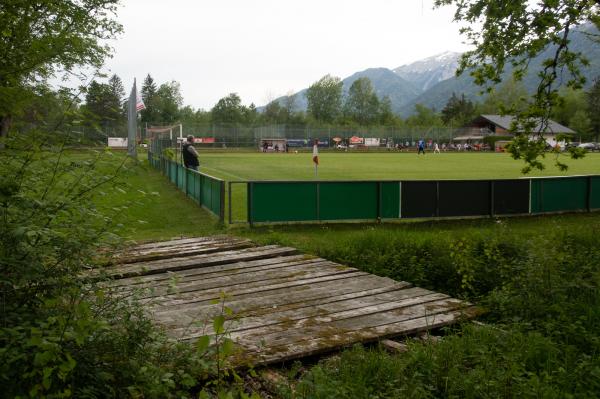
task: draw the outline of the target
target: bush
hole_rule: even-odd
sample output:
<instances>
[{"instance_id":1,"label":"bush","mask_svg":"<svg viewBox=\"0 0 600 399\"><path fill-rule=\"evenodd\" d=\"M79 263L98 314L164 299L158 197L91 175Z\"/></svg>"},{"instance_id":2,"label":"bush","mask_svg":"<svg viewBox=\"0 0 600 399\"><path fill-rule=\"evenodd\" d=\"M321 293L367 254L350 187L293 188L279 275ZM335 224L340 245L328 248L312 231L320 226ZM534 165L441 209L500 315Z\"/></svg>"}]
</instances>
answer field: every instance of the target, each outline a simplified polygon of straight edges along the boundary
<instances>
[{"instance_id":1,"label":"bush","mask_svg":"<svg viewBox=\"0 0 600 399\"><path fill-rule=\"evenodd\" d=\"M114 233L118 218L100 212L94 205L94 196L108 190L122 190L115 183L118 172L128 167L127 158L117 162L111 152L91 152L75 155L64 152L65 143L54 145L58 136L36 136L31 134L12 138L6 150L0 150L0 219L0 293L2 300L0 334L0 382L3 397L137 397L156 398L188 396L192 390L198 391L215 377L215 350L207 346L198 348L169 341L146 317L141 306L113 299L103 284L83 279L84 271L97 265L99 248L117 247L121 240ZM113 211L117 214L124 209L115 203Z\"/></svg>"},{"instance_id":2,"label":"bush","mask_svg":"<svg viewBox=\"0 0 600 399\"><path fill-rule=\"evenodd\" d=\"M488 327L466 327L436 344L417 342L409 343L409 351L401 355L390 355L379 349L367 349L357 346L315 367L302 377L293 392L288 388L281 387L282 396L300 398L424 398L443 397L466 398L496 397L505 398L537 397L550 398L579 397L595 397L600 387L596 374L600 365L599 359L583 361L572 356L571 352L538 333L522 333L516 330L502 331Z\"/></svg>"}]
</instances>

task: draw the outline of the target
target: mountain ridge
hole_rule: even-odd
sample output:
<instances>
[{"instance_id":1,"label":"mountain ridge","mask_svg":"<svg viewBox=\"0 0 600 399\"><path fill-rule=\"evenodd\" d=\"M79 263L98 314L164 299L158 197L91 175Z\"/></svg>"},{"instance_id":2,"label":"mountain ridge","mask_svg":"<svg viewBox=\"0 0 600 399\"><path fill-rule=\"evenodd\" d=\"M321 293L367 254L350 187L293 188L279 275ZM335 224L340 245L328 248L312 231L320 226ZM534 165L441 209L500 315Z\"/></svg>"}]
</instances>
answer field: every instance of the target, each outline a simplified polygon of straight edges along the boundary
<instances>
[{"instance_id":1,"label":"mountain ridge","mask_svg":"<svg viewBox=\"0 0 600 399\"><path fill-rule=\"evenodd\" d=\"M391 98L393 112L403 117L407 117L413 113L416 104L422 104L438 111L442 109L453 94L462 95L473 101L482 101L481 93L483 88L474 84L470 75L466 72L459 76L455 76L462 53L447 51L391 69L379 67L365 69L355 73L343 79L343 93L346 94L351 84L357 79L363 77L369 78L377 95L381 98L387 96ZM580 52L588 58L591 64L582 69L587 79L585 88L591 86L594 79L600 77L600 46L589 38L589 34L595 34L599 33L593 24L587 24L579 27L571 32L570 50ZM543 60L549 57L555 47L549 47L537 57L531 60L529 70L522 83L528 91L532 92L537 86L536 73L541 69ZM296 110L306 111L307 106L306 94L307 89L303 89L295 94L296 98ZM561 82L566 82L569 77L568 72L561 71ZM273 100L282 103L286 95ZM507 78L510 74L510 70L504 73ZM265 110L263 105L259 110Z\"/></svg>"}]
</instances>

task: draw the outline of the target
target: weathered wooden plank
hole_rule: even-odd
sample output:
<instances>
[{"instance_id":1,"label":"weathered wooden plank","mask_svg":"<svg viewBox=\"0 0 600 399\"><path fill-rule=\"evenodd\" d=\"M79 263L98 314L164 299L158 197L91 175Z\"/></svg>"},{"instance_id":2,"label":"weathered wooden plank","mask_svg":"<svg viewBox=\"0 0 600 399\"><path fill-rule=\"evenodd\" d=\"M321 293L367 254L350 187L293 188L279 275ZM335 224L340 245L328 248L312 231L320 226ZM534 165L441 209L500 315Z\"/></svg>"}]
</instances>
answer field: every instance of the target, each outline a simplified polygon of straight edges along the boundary
<instances>
[{"instance_id":1,"label":"weathered wooden plank","mask_svg":"<svg viewBox=\"0 0 600 399\"><path fill-rule=\"evenodd\" d=\"M350 272L321 277L279 282L271 282L268 286L260 282L256 283L234 285L227 287L226 294L235 297L247 294L257 294L261 292L280 289L289 289L299 286L325 282L341 282L341 280L368 275L367 273L361 272ZM220 298L220 294L225 291L220 287L208 289L200 293L196 292L182 294L182 295L160 299L155 298L151 301L146 301L149 305L166 307L170 307L190 303L200 302Z\"/></svg>"},{"instance_id":2,"label":"weathered wooden plank","mask_svg":"<svg viewBox=\"0 0 600 399\"><path fill-rule=\"evenodd\" d=\"M123 265L104 268L104 272L110 276L117 278L131 277L141 275L164 273L168 271L175 271L236 262L246 260L246 261L293 254L298 251L294 248L274 246L265 246L267 247L240 249L242 250L226 251L215 254L199 255L167 261L163 260L143 262L127 265Z\"/></svg>"},{"instance_id":3,"label":"weathered wooden plank","mask_svg":"<svg viewBox=\"0 0 600 399\"><path fill-rule=\"evenodd\" d=\"M297 345L288 345L277 348L265 348L261 351L243 353L237 360L240 364L250 361L256 365L264 365L283 362L305 357L326 353L346 347L358 342L365 343L400 335L411 335L424 330L442 327L473 316L459 310L439 314L434 323L425 316L382 326L368 328L348 334L333 335L326 338L319 338L302 342Z\"/></svg>"},{"instance_id":4,"label":"weathered wooden plank","mask_svg":"<svg viewBox=\"0 0 600 399\"><path fill-rule=\"evenodd\" d=\"M141 253L148 253L154 251L158 251L169 250L175 248L185 248L199 246L205 246L220 243L246 241L249 239L244 238L221 235L219 236L198 238L186 239L163 242L154 242L145 244L129 246L122 253L126 254L134 252Z\"/></svg>"},{"instance_id":5,"label":"weathered wooden plank","mask_svg":"<svg viewBox=\"0 0 600 399\"><path fill-rule=\"evenodd\" d=\"M165 241L157 241L140 244L134 245L132 248L144 249L165 247L174 245L178 245L190 243L196 243L213 241L219 237L229 237L227 236L211 236L209 237L199 237L185 238L181 238Z\"/></svg>"},{"instance_id":6,"label":"weathered wooden plank","mask_svg":"<svg viewBox=\"0 0 600 399\"><path fill-rule=\"evenodd\" d=\"M410 315L421 310L420 305L451 299L445 295L425 290L427 294L414 297L409 296L404 298L400 297L394 301L387 301L382 304L361 306L347 310L329 312L324 314L312 315L275 319L269 324L246 330L235 331L231 333L231 338L250 342L263 340L267 338L276 341L284 339L292 340L297 336L303 336L308 332L317 336L322 329L331 328L335 325L338 330L353 330L347 327L344 321L352 320L356 328L364 327L365 323L370 323L374 314L381 316L376 318L378 323L382 321L387 322L395 321L400 317L405 317L404 313ZM190 338L195 337L191 333ZM367 320L363 322L363 318Z\"/></svg>"},{"instance_id":7,"label":"weathered wooden plank","mask_svg":"<svg viewBox=\"0 0 600 399\"><path fill-rule=\"evenodd\" d=\"M174 243L170 245L166 245L145 247L141 247L135 246L129 247L119 255L124 256L135 254L146 255L153 252L168 252L177 249L184 250L192 248L209 247L207 246L218 245L229 243L234 243L242 241L248 241L247 239L222 236L210 239L198 241L179 243Z\"/></svg>"},{"instance_id":8,"label":"weathered wooden plank","mask_svg":"<svg viewBox=\"0 0 600 399\"><path fill-rule=\"evenodd\" d=\"M334 300L348 294L365 295L369 292L385 292L386 290L408 288L411 284L404 282L397 282L391 279L370 275L365 275L344 280L343 284L332 285L329 281L317 283L242 295L229 298L225 303L237 315L243 317L255 315L275 307L281 311L320 304L329 299ZM195 302L176 306L172 308L164 307L154 311L153 315L158 318L175 312L183 317L187 317L191 321L202 315L212 315L221 310L221 304L214 304L209 300L201 302Z\"/></svg>"},{"instance_id":9,"label":"weathered wooden plank","mask_svg":"<svg viewBox=\"0 0 600 399\"><path fill-rule=\"evenodd\" d=\"M301 257L294 257L290 262L289 257L276 257L249 262L236 262L223 265L211 266L194 269L157 274L152 275L138 276L132 278L122 279L111 282L111 286L126 289L138 289L142 287L158 286L172 284L173 279L180 283L201 280L218 277L276 269L302 265L315 265L332 263L319 258L311 259L304 259Z\"/></svg>"},{"instance_id":10,"label":"weathered wooden plank","mask_svg":"<svg viewBox=\"0 0 600 399\"><path fill-rule=\"evenodd\" d=\"M387 303L383 306L374 306L332 314L322 317L318 316L288 323L285 329L277 328L278 325L244 331L233 332L230 337L251 351L260 349L261 343L271 348L299 343L308 340L320 338L326 339L337 336L351 334L362 330L393 324L407 320L424 317L434 326L439 316L468 306L461 301L453 298L443 298L441 294L432 294L427 296L412 298L394 303ZM427 308L433 305L435 310L428 312ZM378 317L373 317L375 311ZM400 330L397 334L403 334Z\"/></svg>"},{"instance_id":11,"label":"weathered wooden plank","mask_svg":"<svg viewBox=\"0 0 600 399\"><path fill-rule=\"evenodd\" d=\"M137 298L155 298L159 299L166 296L178 296L205 290L210 289L218 288L227 293L228 287L233 285L237 286L247 284L261 284L266 285L292 281L347 273L357 271L357 269L337 269L330 267L309 268L303 265L280 269L268 270L263 272L247 273L236 275L226 275L221 277L201 279L171 287L162 285L153 287L147 292L140 292Z\"/></svg>"},{"instance_id":12,"label":"weathered wooden plank","mask_svg":"<svg viewBox=\"0 0 600 399\"><path fill-rule=\"evenodd\" d=\"M253 245L250 240L231 240L233 241L213 242L200 245L198 244L193 244L186 246L177 246L165 248L158 250L150 250L135 252L129 252L122 255L115 259L115 263L126 264L156 260L179 258L202 254L208 254L212 253L245 248L252 247Z\"/></svg>"},{"instance_id":13,"label":"weathered wooden plank","mask_svg":"<svg viewBox=\"0 0 600 399\"><path fill-rule=\"evenodd\" d=\"M266 308L261 312L255 312L251 315L245 315L226 322L225 326L229 332L237 332L280 323L287 325L291 322L314 317L320 317L335 313L376 306L406 298L414 298L420 296L428 296L435 293L421 288L392 287L373 289L315 300L290 308ZM194 321L180 317L175 312L155 318L166 326L183 326L179 323L185 320L183 327ZM218 309L211 313L204 313L210 318L216 316ZM436 294L438 299L446 296L440 294ZM213 333L212 328L208 328L208 333ZM177 333L177 327L172 332ZM185 330L191 333L190 329Z\"/></svg>"}]
</instances>

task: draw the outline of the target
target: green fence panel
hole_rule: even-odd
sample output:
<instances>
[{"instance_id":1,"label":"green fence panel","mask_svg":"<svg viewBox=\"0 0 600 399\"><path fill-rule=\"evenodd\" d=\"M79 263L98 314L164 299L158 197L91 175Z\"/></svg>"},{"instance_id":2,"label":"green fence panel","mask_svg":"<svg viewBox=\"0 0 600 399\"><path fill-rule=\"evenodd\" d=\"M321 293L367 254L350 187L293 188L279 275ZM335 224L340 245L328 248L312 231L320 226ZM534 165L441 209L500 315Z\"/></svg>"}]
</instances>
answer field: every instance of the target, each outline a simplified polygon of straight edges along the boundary
<instances>
[{"instance_id":1,"label":"green fence panel","mask_svg":"<svg viewBox=\"0 0 600 399\"><path fill-rule=\"evenodd\" d=\"M206 207L210 209L212 200L210 183L210 179L207 176L201 175L201 190L200 194L201 198L201 204Z\"/></svg>"},{"instance_id":2,"label":"green fence panel","mask_svg":"<svg viewBox=\"0 0 600 399\"><path fill-rule=\"evenodd\" d=\"M250 222L269 222L292 221L311 221L318 220L317 195L317 183L311 182L255 182L250 184L249 195L250 210L249 215Z\"/></svg>"},{"instance_id":3,"label":"green fence panel","mask_svg":"<svg viewBox=\"0 0 600 399\"><path fill-rule=\"evenodd\" d=\"M593 176L589 178L590 180L590 209L600 209L600 176Z\"/></svg>"},{"instance_id":4,"label":"green fence panel","mask_svg":"<svg viewBox=\"0 0 600 399\"><path fill-rule=\"evenodd\" d=\"M199 202L199 199L197 195L196 188L196 178L197 174L190 170L188 170L186 174L186 192L188 196L189 196L197 202Z\"/></svg>"},{"instance_id":5,"label":"green fence panel","mask_svg":"<svg viewBox=\"0 0 600 399\"><path fill-rule=\"evenodd\" d=\"M381 204L380 213L381 218L400 218L400 209L401 187L401 182L381 182L381 187L380 200Z\"/></svg>"},{"instance_id":6,"label":"green fence panel","mask_svg":"<svg viewBox=\"0 0 600 399\"><path fill-rule=\"evenodd\" d=\"M185 192L185 178L187 173L187 169L182 165L181 164L177 164L177 185L180 190Z\"/></svg>"},{"instance_id":7,"label":"green fence panel","mask_svg":"<svg viewBox=\"0 0 600 399\"><path fill-rule=\"evenodd\" d=\"M211 179L211 204L210 209L217 215L221 215L221 200L220 202L221 194L221 182L217 180Z\"/></svg>"},{"instance_id":8,"label":"green fence panel","mask_svg":"<svg viewBox=\"0 0 600 399\"><path fill-rule=\"evenodd\" d=\"M588 192L588 177L566 177L564 178L548 178L532 179L531 188L531 213L537 213L566 211L587 210Z\"/></svg>"},{"instance_id":9,"label":"green fence panel","mask_svg":"<svg viewBox=\"0 0 600 399\"><path fill-rule=\"evenodd\" d=\"M167 161L169 166L169 178L172 183L176 185L177 185L177 165L176 163L171 161Z\"/></svg>"},{"instance_id":10,"label":"green fence panel","mask_svg":"<svg viewBox=\"0 0 600 399\"><path fill-rule=\"evenodd\" d=\"M319 182L319 219L324 220L342 220L375 219L378 217L378 182Z\"/></svg>"}]
</instances>

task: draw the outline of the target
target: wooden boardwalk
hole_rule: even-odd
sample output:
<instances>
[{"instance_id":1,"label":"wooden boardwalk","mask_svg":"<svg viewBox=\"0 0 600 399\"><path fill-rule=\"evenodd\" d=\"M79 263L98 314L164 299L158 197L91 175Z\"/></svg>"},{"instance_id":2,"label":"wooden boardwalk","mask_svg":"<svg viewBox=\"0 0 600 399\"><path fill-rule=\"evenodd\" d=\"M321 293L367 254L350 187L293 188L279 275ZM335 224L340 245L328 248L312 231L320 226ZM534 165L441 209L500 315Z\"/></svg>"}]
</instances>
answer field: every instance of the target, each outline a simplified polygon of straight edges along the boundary
<instances>
[{"instance_id":1,"label":"wooden boardwalk","mask_svg":"<svg viewBox=\"0 0 600 399\"><path fill-rule=\"evenodd\" d=\"M169 334L180 340L191 341L203 335L213 334L212 319L222 312L220 303L214 303L225 293L225 304L235 312L225 324L231 338L241 346L244 360L256 364L274 363L326 352L357 343L410 334L450 324L462 318L474 317L478 311L471 304L403 282L373 275L319 258L300 254L293 248L277 246L255 246L248 240L223 236L183 239L140 245L121 255L119 264L105 269L116 279L112 282L116 295L130 296L134 294L145 303L153 319L165 326Z\"/></svg>"}]
</instances>

